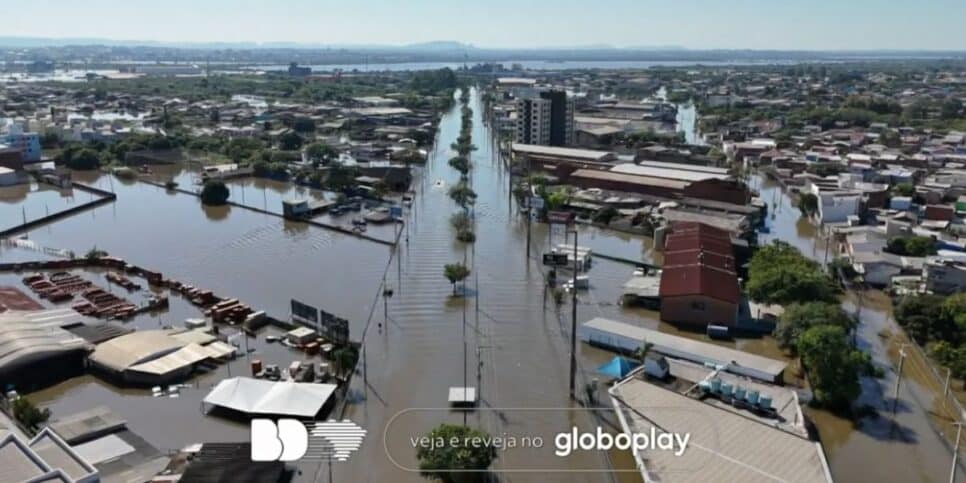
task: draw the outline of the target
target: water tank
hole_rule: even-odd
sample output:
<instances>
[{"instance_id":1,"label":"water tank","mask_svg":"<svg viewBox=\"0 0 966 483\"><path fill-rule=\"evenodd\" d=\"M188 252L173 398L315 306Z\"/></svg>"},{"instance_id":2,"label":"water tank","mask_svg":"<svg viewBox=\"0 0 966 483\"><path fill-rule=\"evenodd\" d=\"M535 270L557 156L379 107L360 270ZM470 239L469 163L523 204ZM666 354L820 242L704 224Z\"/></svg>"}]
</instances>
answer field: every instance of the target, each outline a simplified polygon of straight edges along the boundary
<instances>
[{"instance_id":1,"label":"water tank","mask_svg":"<svg viewBox=\"0 0 966 483\"><path fill-rule=\"evenodd\" d=\"M734 395L735 399L740 399L738 400L744 399L746 391L744 387L740 386L737 386L734 392Z\"/></svg>"},{"instance_id":2,"label":"water tank","mask_svg":"<svg viewBox=\"0 0 966 483\"><path fill-rule=\"evenodd\" d=\"M719 393L721 390L721 386L722 382L721 379L717 378L713 378L710 382L711 390L712 392Z\"/></svg>"},{"instance_id":3,"label":"water tank","mask_svg":"<svg viewBox=\"0 0 966 483\"><path fill-rule=\"evenodd\" d=\"M759 391L755 390L749 390L746 395L746 400L749 404L754 405L758 403L759 399Z\"/></svg>"},{"instance_id":4,"label":"water tank","mask_svg":"<svg viewBox=\"0 0 966 483\"><path fill-rule=\"evenodd\" d=\"M731 383L726 382L722 382L721 385L720 390L721 388L721 394L724 396L730 397L732 393L733 387Z\"/></svg>"},{"instance_id":5,"label":"water tank","mask_svg":"<svg viewBox=\"0 0 966 483\"><path fill-rule=\"evenodd\" d=\"M770 409L772 400L771 396L763 394L759 397L758 405L760 409L766 410Z\"/></svg>"}]
</instances>

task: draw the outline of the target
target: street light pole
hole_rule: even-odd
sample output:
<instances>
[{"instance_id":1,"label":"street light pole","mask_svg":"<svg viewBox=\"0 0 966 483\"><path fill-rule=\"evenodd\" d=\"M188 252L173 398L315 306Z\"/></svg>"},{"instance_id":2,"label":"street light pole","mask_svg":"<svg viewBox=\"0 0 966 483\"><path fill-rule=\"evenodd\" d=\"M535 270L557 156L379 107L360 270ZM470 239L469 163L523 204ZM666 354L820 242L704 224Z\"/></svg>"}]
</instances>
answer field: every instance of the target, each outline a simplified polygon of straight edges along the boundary
<instances>
[{"instance_id":1,"label":"street light pole","mask_svg":"<svg viewBox=\"0 0 966 483\"><path fill-rule=\"evenodd\" d=\"M955 447L953 453L952 467L951 468L949 482L954 483L955 481L956 472L958 461L958 455L960 444L960 439L963 422L957 422L953 424L957 427Z\"/></svg>"},{"instance_id":2,"label":"street light pole","mask_svg":"<svg viewBox=\"0 0 966 483\"><path fill-rule=\"evenodd\" d=\"M576 333L577 311L577 283L578 265L577 261L578 239L578 233L576 228L573 230L574 238L573 256L574 256L572 285L571 289L572 293L572 316L571 339L570 368L570 380L569 387L571 399L576 399L575 394L576 358Z\"/></svg>"}]
</instances>

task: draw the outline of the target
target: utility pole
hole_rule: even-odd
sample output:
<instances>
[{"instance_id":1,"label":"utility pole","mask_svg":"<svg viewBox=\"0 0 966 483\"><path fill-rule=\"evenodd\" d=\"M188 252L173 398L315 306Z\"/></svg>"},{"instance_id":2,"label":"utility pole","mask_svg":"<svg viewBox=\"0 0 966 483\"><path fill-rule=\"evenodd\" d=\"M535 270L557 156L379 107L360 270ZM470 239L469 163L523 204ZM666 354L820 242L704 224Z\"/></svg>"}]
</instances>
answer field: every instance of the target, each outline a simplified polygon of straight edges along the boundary
<instances>
[{"instance_id":1,"label":"utility pole","mask_svg":"<svg viewBox=\"0 0 966 483\"><path fill-rule=\"evenodd\" d=\"M960 422L953 423L957 428L955 445L953 453L953 457L949 481L951 483L955 482L956 471L958 462L958 455L960 444L960 437L963 424L960 420Z\"/></svg>"},{"instance_id":2,"label":"utility pole","mask_svg":"<svg viewBox=\"0 0 966 483\"><path fill-rule=\"evenodd\" d=\"M576 333L577 311L577 287L578 265L577 257L578 241L578 233L575 225L573 232L574 236L574 251L573 278L571 290L572 292L572 316L570 366L570 382L569 387L571 399L576 399L575 394L576 358Z\"/></svg>"},{"instance_id":3,"label":"utility pole","mask_svg":"<svg viewBox=\"0 0 966 483\"><path fill-rule=\"evenodd\" d=\"M525 155L527 162L527 176L525 182L527 187L527 191L525 199L527 217L526 248L527 258L530 258L531 231L532 213L532 205L531 201L533 196L531 182L531 167L529 155Z\"/></svg>"},{"instance_id":4,"label":"utility pole","mask_svg":"<svg viewBox=\"0 0 966 483\"><path fill-rule=\"evenodd\" d=\"M899 359L897 371L897 378L894 390L894 403L893 412L895 412L897 407L898 400L899 394L899 390L902 377L902 370L904 361L906 354L904 349L906 344L904 343L900 346L899 353Z\"/></svg>"}]
</instances>

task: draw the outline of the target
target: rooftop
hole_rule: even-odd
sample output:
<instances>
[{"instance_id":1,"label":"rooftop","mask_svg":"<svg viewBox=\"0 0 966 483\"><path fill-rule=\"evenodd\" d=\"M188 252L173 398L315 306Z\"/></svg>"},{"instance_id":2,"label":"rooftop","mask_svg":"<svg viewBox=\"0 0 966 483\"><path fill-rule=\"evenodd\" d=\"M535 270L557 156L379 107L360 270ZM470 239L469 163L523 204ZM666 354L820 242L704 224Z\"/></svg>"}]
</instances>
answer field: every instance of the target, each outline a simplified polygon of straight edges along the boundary
<instances>
[{"instance_id":1,"label":"rooftop","mask_svg":"<svg viewBox=\"0 0 966 483\"><path fill-rule=\"evenodd\" d=\"M512 150L517 153L580 159L588 161L595 161L602 162L614 157L613 153L606 151L600 151L581 149L549 146L512 143Z\"/></svg>"},{"instance_id":2,"label":"rooftop","mask_svg":"<svg viewBox=\"0 0 966 483\"><path fill-rule=\"evenodd\" d=\"M617 398L615 405L623 413L622 424L625 433L648 433L653 429L660 433L689 433L691 437L687 451L676 457L673 452L656 450L644 451L634 457L643 463L646 481L658 480L664 483L706 481L739 481L747 483L771 483L777 481L808 483L830 483L832 479L820 444L688 397L632 377L615 386L611 391Z\"/></svg>"},{"instance_id":3,"label":"rooftop","mask_svg":"<svg viewBox=\"0 0 966 483\"><path fill-rule=\"evenodd\" d=\"M587 328L609 333L643 342L652 343L654 351L674 357L678 357L702 363L706 361L720 365L731 366L727 370L732 373L741 368L747 368L757 372L767 374L774 380L782 374L787 364L786 362L765 357L719 345L673 335L618 321L597 317L581 325L581 329Z\"/></svg>"}]
</instances>

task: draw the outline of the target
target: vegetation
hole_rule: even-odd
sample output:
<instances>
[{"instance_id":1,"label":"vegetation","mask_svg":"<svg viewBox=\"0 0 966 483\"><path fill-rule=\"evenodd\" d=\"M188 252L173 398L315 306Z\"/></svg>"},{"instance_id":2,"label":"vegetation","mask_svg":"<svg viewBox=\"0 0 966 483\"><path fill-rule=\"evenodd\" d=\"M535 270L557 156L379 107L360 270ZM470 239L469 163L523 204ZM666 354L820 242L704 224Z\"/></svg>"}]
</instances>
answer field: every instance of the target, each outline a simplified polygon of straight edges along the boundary
<instances>
[{"instance_id":1,"label":"vegetation","mask_svg":"<svg viewBox=\"0 0 966 483\"><path fill-rule=\"evenodd\" d=\"M930 355L940 364L949 369L954 377L964 380L964 386L966 386L966 293L957 293L946 297L932 294L922 294L905 296L899 302L894 311L894 317L899 324L914 341L926 347Z\"/></svg>"},{"instance_id":2,"label":"vegetation","mask_svg":"<svg viewBox=\"0 0 966 483\"><path fill-rule=\"evenodd\" d=\"M26 398L22 396L13 401L12 408L14 417L30 434L34 434L39 430L41 426L49 420L51 413L48 408L40 409L37 407Z\"/></svg>"},{"instance_id":3,"label":"vegetation","mask_svg":"<svg viewBox=\"0 0 966 483\"><path fill-rule=\"evenodd\" d=\"M450 219L451 224L457 233L456 237L460 242L469 243L475 242L476 237L473 228L471 219L465 211L453 214Z\"/></svg>"},{"instance_id":4,"label":"vegetation","mask_svg":"<svg viewBox=\"0 0 966 483\"><path fill-rule=\"evenodd\" d=\"M594 217L594 222L599 223L606 225L609 225L612 220L619 214L617 209L613 207L609 206L597 212Z\"/></svg>"},{"instance_id":5,"label":"vegetation","mask_svg":"<svg viewBox=\"0 0 966 483\"><path fill-rule=\"evenodd\" d=\"M100 168L100 156L96 150L89 148L81 148L77 149L66 149L62 151L61 156L62 161L68 168L76 170L92 170Z\"/></svg>"},{"instance_id":6,"label":"vegetation","mask_svg":"<svg viewBox=\"0 0 966 483\"><path fill-rule=\"evenodd\" d=\"M456 284L465 280L470 274L470 269L465 265L461 263L454 263L444 265L444 275L452 285L453 289L453 295L457 295Z\"/></svg>"},{"instance_id":7,"label":"vegetation","mask_svg":"<svg viewBox=\"0 0 966 483\"><path fill-rule=\"evenodd\" d=\"M795 248L784 242L777 241L760 248L753 256L749 265L749 280L746 288L749 295L753 300L764 303L785 305L797 302L803 303L813 301L835 303L839 288L817 263L805 257Z\"/></svg>"},{"instance_id":8,"label":"vegetation","mask_svg":"<svg viewBox=\"0 0 966 483\"><path fill-rule=\"evenodd\" d=\"M333 351L333 361L338 369L340 375L344 376L353 370L359 358L359 352L358 348L350 344Z\"/></svg>"},{"instance_id":9,"label":"vegetation","mask_svg":"<svg viewBox=\"0 0 966 483\"><path fill-rule=\"evenodd\" d=\"M823 325L837 326L849 331L853 330L856 325L856 321L845 313L839 305L822 302L793 303L787 307L779 319L774 335L777 341L783 348L795 350L801 335L811 328Z\"/></svg>"},{"instance_id":10,"label":"vegetation","mask_svg":"<svg viewBox=\"0 0 966 483\"><path fill-rule=\"evenodd\" d=\"M411 87L418 92L425 94L432 94L451 90L457 88L457 79L455 74L451 68L444 68L437 70L426 70L416 71L413 76L411 83Z\"/></svg>"},{"instance_id":11,"label":"vegetation","mask_svg":"<svg viewBox=\"0 0 966 483\"><path fill-rule=\"evenodd\" d=\"M854 348L849 344L844 328L832 325L819 325L808 329L798 337L796 347L808 375L809 382L817 405L837 410L844 410L849 408L851 404L860 394L860 377L875 374L869 355Z\"/></svg>"},{"instance_id":12,"label":"vegetation","mask_svg":"<svg viewBox=\"0 0 966 483\"><path fill-rule=\"evenodd\" d=\"M209 180L204 185L201 192L201 199L203 204L208 205L225 205L231 193L225 183L219 180Z\"/></svg>"},{"instance_id":13,"label":"vegetation","mask_svg":"<svg viewBox=\"0 0 966 483\"><path fill-rule=\"evenodd\" d=\"M933 238L924 236L909 236L907 237L895 237L888 240L885 251L898 255L905 256L922 257L937 254L937 248Z\"/></svg>"},{"instance_id":14,"label":"vegetation","mask_svg":"<svg viewBox=\"0 0 966 483\"><path fill-rule=\"evenodd\" d=\"M450 188L449 193L450 198L454 200L458 205L465 209L470 205L474 204L477 197L476 193L465 180L461 180L460 182Z\"/></svg>"},{"instance_id":15,"label":"vegetation","mask_svg":"<svg viewBox=\"0 0 966 483\"><path fill-rule=\"evenodd\" d=\"M311 161L326 164L338 157L338 152L333 148L327 144L323 143L314 143L306 146L306 154Z\"/></svg>"},{"instance_id":16,"label":"vegetation","mask_svg":"<svg viewBox=\"0 0 966 483\"><path fill-rule=\"evenodd\" d=\"M801 193L798 199L797 206L804 217L805 216L811 216L818 212L818 200L817 196L811 193Z\"/></svg>"},{"instance_id":17,"label":"vegetation","mask_svg":"<svg viewBox=\"0 0 966 483\"><path fill-rule=\"evenodd\" d=\"M445 483L481 483L487 480L487 470L497 456L496 447L478 443L491 440L489 435L482 431L465 426L442 423L424 437L435 444L418 446L416 455L421 473L425 478Z\"/></svg>"}]
</instances>

